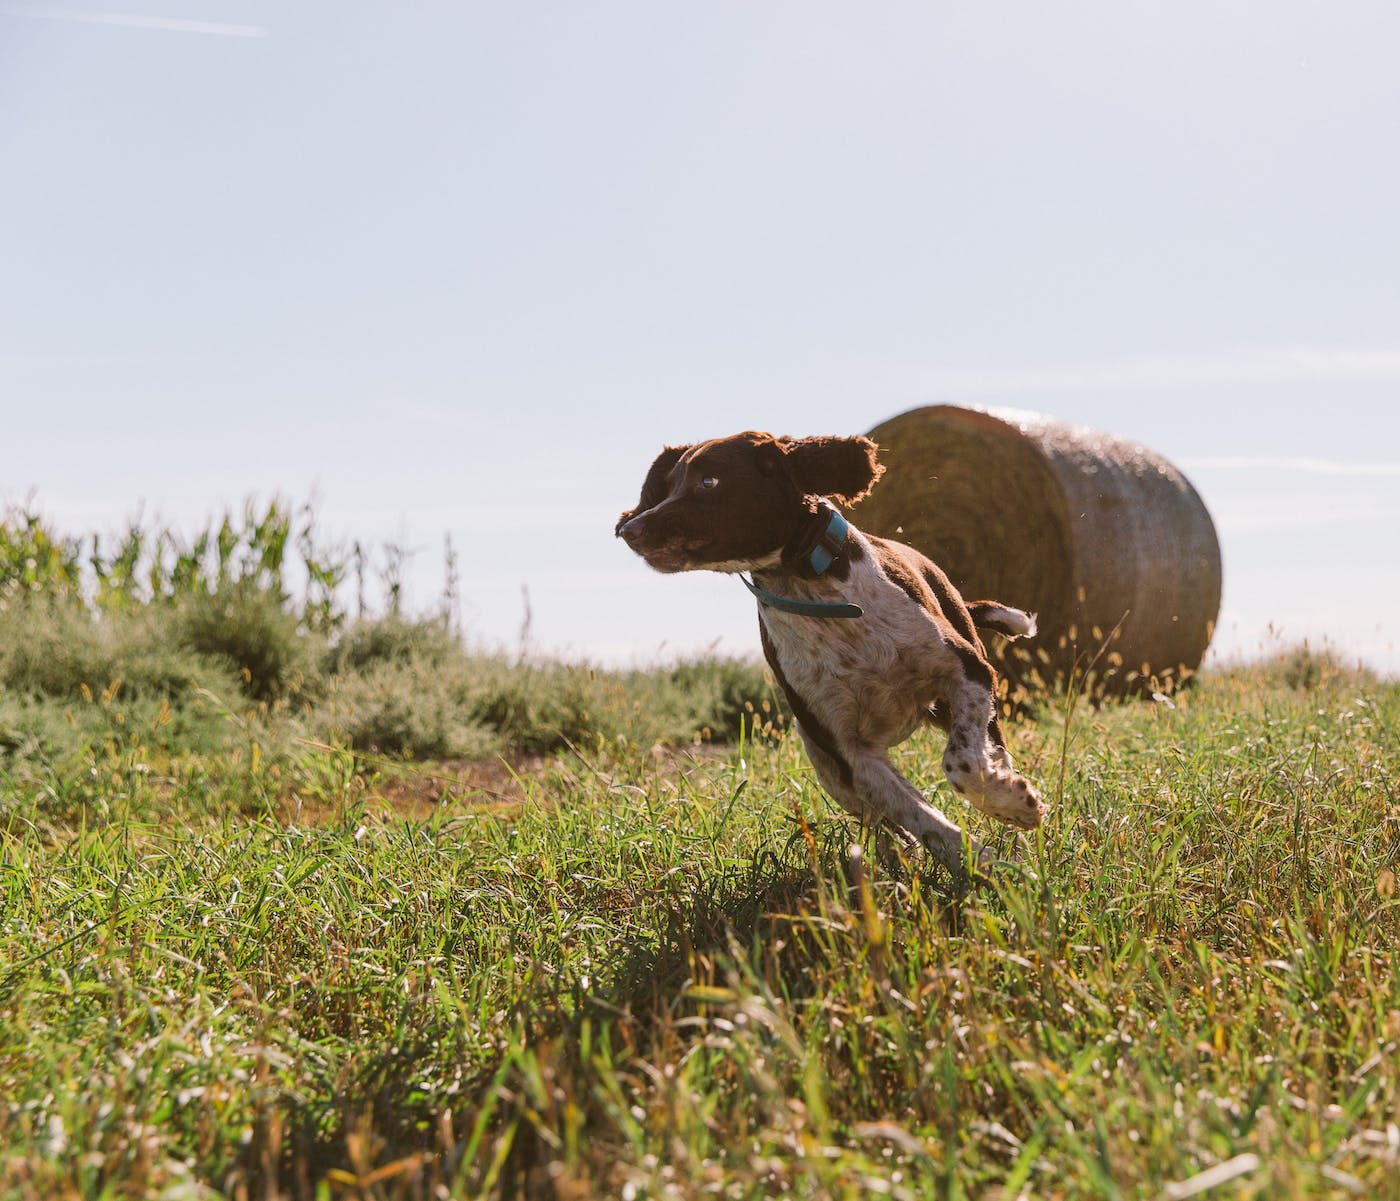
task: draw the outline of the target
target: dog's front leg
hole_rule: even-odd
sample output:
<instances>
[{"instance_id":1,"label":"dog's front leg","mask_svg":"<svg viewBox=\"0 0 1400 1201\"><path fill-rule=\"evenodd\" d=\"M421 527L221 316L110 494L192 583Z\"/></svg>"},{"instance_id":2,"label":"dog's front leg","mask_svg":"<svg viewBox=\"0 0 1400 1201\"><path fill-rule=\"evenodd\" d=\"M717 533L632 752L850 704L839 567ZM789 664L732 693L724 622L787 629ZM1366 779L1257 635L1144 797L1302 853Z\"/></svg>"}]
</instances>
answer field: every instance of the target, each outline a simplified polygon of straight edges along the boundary
<instances>
[{"instance_id":1,"label":"dog's front leg","mask_svg":"<svg viewBox=\"0 0 1400 1201\"><path fill-rule=\"evenodd\" d=\"M934 806L891 763L885 755L870 751L854 754L843 748L840 761L803 733L804 741L821 786L838 804L864 822L880 822L913 836L935 859L946 867L958 887L966 887L969 882L968 858L963 831ZM990 851L969 837L971 861L975 873L984 874L990 870L995 860Z\"/></svg>"},{"instance_id":2,"label":"dog's front leg","mask_svg":"<svg viewBox=\"0 0 1400 1201\"><path fill-rule=\"evenodd\" d=\"M866 808L913 835L935 859L946 867L959 887L968 885L969 849L973 871L979 875L989 872L995 861L991 851L979 843L928 801L917 788L904 777L884 755L871 753L852 759L853 788Z\"/></svg>"}]
</instances>

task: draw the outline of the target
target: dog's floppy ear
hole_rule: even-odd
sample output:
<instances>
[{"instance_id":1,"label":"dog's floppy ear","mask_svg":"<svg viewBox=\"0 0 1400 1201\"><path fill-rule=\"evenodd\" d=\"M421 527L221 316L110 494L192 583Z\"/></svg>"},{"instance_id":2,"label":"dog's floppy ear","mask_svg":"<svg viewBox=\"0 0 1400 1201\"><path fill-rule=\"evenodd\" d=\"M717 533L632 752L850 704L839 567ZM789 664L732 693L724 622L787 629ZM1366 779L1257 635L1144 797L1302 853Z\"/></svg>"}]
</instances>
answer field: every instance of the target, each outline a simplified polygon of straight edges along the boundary
<instances>
[{"instance_id":1,"label":"dog's floppy ear","mask_svg":"<svg viewBox=\"0 0 1400 1201\"><path fill-rule=\"evenodd\" d=\"M685 452L692 448L688 445L665 447L654 461L645 479L638 504L633 508L622 513L615 526L615 533L631 518L656 506L665 498L669 490L666 484L667 476Z\"/></svg>"},{"instance_id":2,"label":"dog's floppy ear","mask_svg":"<svg viewBox=\"0 0 1400 1201\"><path fill-rule=\"evenodd\" d=\"M827 495L843 504L853 503L865 496L885 470L877 461L878 446L867 437L823 437L784 439L780 443L784 451L784 467L796 486L805 494Z\"/></svg>"}]
</instances>

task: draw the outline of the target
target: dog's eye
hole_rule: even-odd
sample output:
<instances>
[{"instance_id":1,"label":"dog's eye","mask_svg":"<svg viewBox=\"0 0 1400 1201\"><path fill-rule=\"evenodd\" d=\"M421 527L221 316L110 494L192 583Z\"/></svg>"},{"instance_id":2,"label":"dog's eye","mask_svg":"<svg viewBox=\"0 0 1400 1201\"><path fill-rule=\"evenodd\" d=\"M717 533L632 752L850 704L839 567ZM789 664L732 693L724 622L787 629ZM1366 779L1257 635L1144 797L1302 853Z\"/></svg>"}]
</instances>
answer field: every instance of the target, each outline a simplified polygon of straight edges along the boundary
<instances>
[{"instance_id":1,"label":"dog's eye","mask_svg":"<svg viewBox=\"0 0 1400 1201\"><path fill-rule=\"evenodd\" d=\"M719 482L718 478L713 476L706 476L701 481L699 487L704 490L711 490L718 486Z\"/></svg>"}]
</instances>

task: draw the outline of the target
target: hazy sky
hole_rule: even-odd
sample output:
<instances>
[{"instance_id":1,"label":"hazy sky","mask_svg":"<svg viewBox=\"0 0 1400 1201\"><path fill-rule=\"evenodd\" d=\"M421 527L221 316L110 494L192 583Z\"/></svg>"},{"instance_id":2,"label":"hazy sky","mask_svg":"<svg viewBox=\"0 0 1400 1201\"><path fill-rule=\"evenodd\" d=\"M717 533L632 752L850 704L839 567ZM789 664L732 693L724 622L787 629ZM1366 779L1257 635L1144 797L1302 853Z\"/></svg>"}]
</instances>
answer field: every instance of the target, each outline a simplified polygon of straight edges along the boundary
<instances>
[{"instance_id":1,"label":"hazy sky","mask_svg":"<svg viewBox=\"0 0 1400 1201\"><path fill-rule=\"evenodd\" d=\"M26 499L69 531L116 528L139 510L191 526L248 496L317 497L328 533L416 546L414 599L431 604L441 584L443 534L457 542L467 631L480 642L514 646L528 586L536 645L614 661L647 661L665 650L757 651L752 602L733 579L653 576L611 534L660 445L757 427L794 434L862 432L905 408L946 401L1031 408L1142 441L1183 467L1216 517L1226 567L1220 650L1249 653L1273 637L1329 636L1341 649L1400 672L1400 6L1386 2L922 3L257 3L130 3L120 6L0 5L0 502Z\"/></svg>"}]
</instances>

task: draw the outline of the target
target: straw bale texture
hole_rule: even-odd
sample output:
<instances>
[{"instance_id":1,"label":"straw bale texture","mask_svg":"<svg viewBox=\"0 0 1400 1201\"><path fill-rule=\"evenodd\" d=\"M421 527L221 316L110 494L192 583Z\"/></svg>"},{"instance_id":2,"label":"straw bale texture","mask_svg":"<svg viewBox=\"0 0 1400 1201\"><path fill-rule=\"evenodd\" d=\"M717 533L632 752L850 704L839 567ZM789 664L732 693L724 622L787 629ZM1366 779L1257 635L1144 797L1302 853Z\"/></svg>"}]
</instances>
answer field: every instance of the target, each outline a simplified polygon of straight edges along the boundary
<instances>
[{"instance_id":1,"label":"straw bale texture","mask_svg":"<svg viewBox=\"0 0 1400 1201\"><path fill-rule=\"evenodd\" d=\"M1073 427L1033 413L939 405L908 411L871 429L887 473L851 516L863 530L909 543L939 563L967 599L992 599L1037 612L1040 632L1035 639L1009 650L1005 640L989 634L987 644L1006 676L1033 689L1090 669L1094 688L1117 692L1158 690L1186 677L1201 663L1219 612L1222 561L1213 522L1195 489L1171 464L1147 448L1086 427Z\"/></svg>"}]
</instances>

